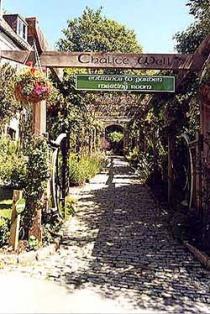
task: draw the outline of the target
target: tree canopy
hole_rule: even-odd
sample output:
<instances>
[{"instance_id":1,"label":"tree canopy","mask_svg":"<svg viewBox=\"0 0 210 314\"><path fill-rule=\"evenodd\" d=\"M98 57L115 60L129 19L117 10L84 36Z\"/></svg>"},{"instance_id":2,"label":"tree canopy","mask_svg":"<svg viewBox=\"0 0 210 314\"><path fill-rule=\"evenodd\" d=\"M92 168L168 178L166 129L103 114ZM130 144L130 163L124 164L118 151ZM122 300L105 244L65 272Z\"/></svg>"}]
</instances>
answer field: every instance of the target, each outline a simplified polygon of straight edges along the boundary
<instances>
[{"instance_id":1,"label":"tree canopy","mask_svg":"<svg viewBox=\"0 0 210 314\"><path fill-rule=\"evenodd\" d=\"M137 39L135 32L124 25L118 22L108 18L103 15L102 8L95 10L87 7L79 17L67 21L67 28L63 30L64 36L58 41L57 46L60 51L89 51L116 52L129 53L142 52L142 48ZM56 125L60 130L57 129L56 133L62 132L70 130L72 135L74 130L78 135L82 128L89 129L93 126L97 126L100 124L99 113L109 115L115 109L120 96L114 93L93 93L79 92L74 89L74 73L89 71L84 69L66 69L63 81L60 87L64 96L63 101L58 100L61 106L52 106L47 119L51 120L49 125ZM121 73L121 70L110 69L105 71L113 73ZM50 127L51 131L54 129Z\"/></svg>"},{"instance_id":2,"label":"tree canopy","mask_svg":"<svg viewBox=\"0 0 210 314\"><path fill-rule=\"evenodd\" d=\"M193 53L202 41L210 32L210 18L209 20L210 12L210 4L209 0L189 0L187 4L190 10L190 14L192 14L193 15L195 20L193 24L188 27L186 31L179 32L173 37L176 39L177 43L176 47L178 52L183 53Z\"/></svg>"},{"instance_id":3,"label":"tree canopy","mask_svg":"<svg viewBox=\"0 0 210 314\"><path fill-rule=\"evenodd\" d=\"M68 24L67 28L63 30L64 37L59 40L57 45L59 50L64 51L91 51L95 52L97 51L110 52L122 52L126 53L133 52L141 52L142 48L139 44L137 40L136 35L134 31L129 29L124 25L117 22L111 19L106 18L102 13L102 7L95 11L87 7L82 14L81 17L75 18L71 20L68 20Z\"/></svg>"}]
</instances>

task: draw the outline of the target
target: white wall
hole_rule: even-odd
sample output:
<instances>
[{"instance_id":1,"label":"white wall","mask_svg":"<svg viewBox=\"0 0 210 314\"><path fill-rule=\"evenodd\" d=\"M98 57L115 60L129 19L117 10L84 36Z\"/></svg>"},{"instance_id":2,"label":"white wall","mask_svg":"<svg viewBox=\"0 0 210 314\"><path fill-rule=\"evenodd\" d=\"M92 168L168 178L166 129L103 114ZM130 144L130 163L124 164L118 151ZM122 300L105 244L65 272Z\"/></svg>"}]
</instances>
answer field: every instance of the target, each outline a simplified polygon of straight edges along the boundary
<instances>
[{"instance_id":1,"label":"white wall","mask_svg":"<svg viewBox=\"0 0 210 314\"><path fill-rule=\"evenodd\" d=\"M0 32L0 50L20 50L8 36L2 32Z\"/></svg>"},{"instance_id":2,"label":"white wall","mask_svg":"<svg viewBox=\"0 0 210 314\"><path fill-rule=\"evenodd\" d=\"M12 41L7 35L2 32L0 32L0 51L3 50L20 50ZM16 133L16 139L20 138L19 137L19 121L17 118L13 118L5 127L5 133L8 127L12 128ZM1 60L0 58L0 64L4 63L8 63L12 66L16 67L18 69L23 67L24 66L20 64L13 61L10 61L2 58Z\"/></svg>"}]
</instances>

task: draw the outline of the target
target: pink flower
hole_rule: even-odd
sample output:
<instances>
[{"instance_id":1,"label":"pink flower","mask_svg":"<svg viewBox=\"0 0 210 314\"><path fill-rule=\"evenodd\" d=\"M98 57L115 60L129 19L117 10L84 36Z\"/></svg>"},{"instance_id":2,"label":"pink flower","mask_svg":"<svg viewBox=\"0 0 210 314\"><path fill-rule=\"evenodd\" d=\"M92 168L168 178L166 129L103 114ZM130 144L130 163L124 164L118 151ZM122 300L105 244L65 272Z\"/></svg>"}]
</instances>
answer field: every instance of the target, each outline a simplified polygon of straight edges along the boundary
<instances>
[{"instance_id":1,"label":"pink flower","mask_svg":"<svg viewBox=\"0 0 210 314\"><path fill-rule=\"evenodd\" d=\"M48 91L48 87L37 84L36 85L34 89L34 93L35 93L39 96L40 96Z\"/></svg>"}]
</instances>

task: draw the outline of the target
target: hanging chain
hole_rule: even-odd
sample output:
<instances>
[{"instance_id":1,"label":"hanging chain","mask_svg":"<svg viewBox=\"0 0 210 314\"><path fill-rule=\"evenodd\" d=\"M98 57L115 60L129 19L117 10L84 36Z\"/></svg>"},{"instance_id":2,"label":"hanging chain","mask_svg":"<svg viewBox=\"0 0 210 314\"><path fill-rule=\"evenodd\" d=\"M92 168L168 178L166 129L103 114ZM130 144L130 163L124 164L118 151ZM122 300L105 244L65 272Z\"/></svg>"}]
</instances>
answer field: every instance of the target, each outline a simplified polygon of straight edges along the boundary
<instances>
[{"instance_id":1,"label":"hanging chain","mask_svg":"<svg viewBox=\"0 0 210 314\"><path fill-rule=\"evenodd\" d=\"M35 40L34 40L33 44L33 48L35 53L35 65L38 67L41 72L43 72L41 64L41 62L37 48Z\"/></svg>"}]
</instances>

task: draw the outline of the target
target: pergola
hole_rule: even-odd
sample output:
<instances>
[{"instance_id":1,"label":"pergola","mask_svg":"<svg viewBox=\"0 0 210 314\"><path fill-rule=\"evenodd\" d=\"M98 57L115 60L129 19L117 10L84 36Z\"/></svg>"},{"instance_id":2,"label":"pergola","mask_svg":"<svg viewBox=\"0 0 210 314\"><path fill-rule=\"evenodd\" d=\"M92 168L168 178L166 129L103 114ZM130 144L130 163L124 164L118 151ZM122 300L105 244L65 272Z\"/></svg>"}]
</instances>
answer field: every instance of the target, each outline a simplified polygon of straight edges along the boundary
<instances>
[{"instance_id":1,"label":"pergola","mask_svg":"<svg viewBox=\"0 0 210 314\"><path fill-rule=\"evenodd\" d=\"M47 51L41 51L39 54L40 65L50 69L60 80L59 69L68 68L111 69L154 70L165 70L170 71L176 75L176 91L179 91L184 81L190 73L194 72L199 74L204 70L210 59L210 36L207 36L197 49L194 54L136 54L97 52L69 52ZM210 173L210 157L208 153L210 141L210 85L206 91L201 90L200 101L200 138L202 138L202 146L198 140L196 143L196 150L202 149L202 153L205 161ZM24 64L30 62L35 65L36 63L36 55L34 51L3 51L0 52L0 58L11 60ZM45 133L46 113L37 104L34 110L34 132L40 134ZM196 174L196 194L198 195L205 188L210 190L210 188L203 178L203 173ZM169 161L168 177L170 185L172 167ZM202 206L199 196L197 198L197 207ZM153 98L152 93L148 100L149 101ZM169 156L170 154L170 144L169 146Z\"/></svg>"}]
</instances>

